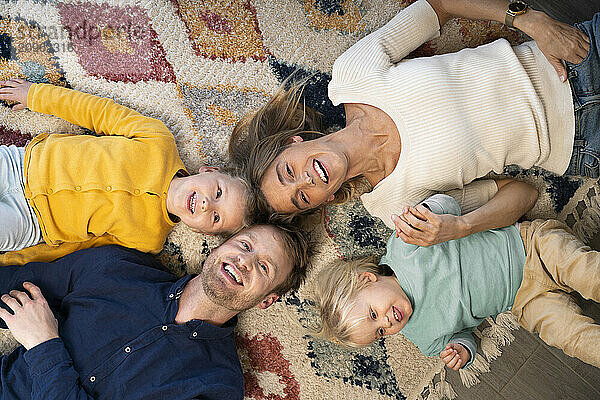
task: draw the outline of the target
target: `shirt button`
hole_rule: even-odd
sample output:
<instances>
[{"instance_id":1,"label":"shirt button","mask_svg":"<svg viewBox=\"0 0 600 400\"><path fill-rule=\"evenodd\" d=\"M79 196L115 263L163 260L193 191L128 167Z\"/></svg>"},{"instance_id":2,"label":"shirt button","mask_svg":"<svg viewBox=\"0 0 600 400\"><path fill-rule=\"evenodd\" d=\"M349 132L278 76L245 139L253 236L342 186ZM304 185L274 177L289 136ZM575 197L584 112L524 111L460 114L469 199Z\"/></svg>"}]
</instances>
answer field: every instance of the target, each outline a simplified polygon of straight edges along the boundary
<instances>
[{"instance_id":1,"label":"shirt button","mask_svg":"<svg viewBox=\"0 0 600 400\"><path fill-rule=\"evenodd\" d=\"M53 189L52 188L48 188L48 194L52 194L53 193Z\"/></svg>"},{"instance_id":2,"label":"shirt button","mask_svg":"<svg viewBox=\"0 0 600 400\"><path fill-rule=\"evenodd\" d=\"M131 348L129 346L124 349L124 350L126 353L130 353L131 352Z\"/></svg>"},{"instance_id":3,"label":"shirt button","mask_svg":"<svg viewBox=\"0 0 600 400\"><path fill-rule=\"evenodd\" d=\"M94 382L96 380L95 376L92 376L89 378L90 382Z\"/></svg>"},{"instance_id":4,"label":"shirt button","mask_svg":"<svg viewBox=\"0 0 600 400\"><path fill-rule=\"evenodd\" d=\"M111 191L112 189L112 187L111 186L107 186L106 189L106 191Z\"/></svg>"},{"instance_id":5,"label":"shirt button","mask_svg":"<svg viewBox=\"0 0 600 400\"><path fill-rule=\"evenodd\" d=\"M167 331L168 327L165 325L166 326L162 326L161 328L163 331Z\"/></svg>"},{"instance_id":6,"label":"shirt button","mask_svg":"<svg viewBox=\"0 0 600 400\"><path fill-rule=\"evenodd\" d=\"M193 332L192 335L193 337L197 337L198 333L197 335L197 332Z\"/></svg>"},{"instance_id":7,"label":"shirt button","mask_svg":"<svg viewBox=\"0 0 600 400\"><path fill-rule=\"evenodd\" d=\"M169 297L169 298L173 298L174 296L174 294L170 294Z\"/></svg>"},{"instance_id":8,"label":"shirt button","mask_svg":"<svg viewBox=\"0 0 600 400\"><path fill-rule=\"evenodd\" d=\"M75 189L77 191L81 191L81 186L76 186Z\"/></svg>"},{"instance_id":9,"label":"shirt button","mask_svg":"<svg viewBox=\"0 0 600 400\"><path fill-rule=\"evenodd\" d=\"M139 195L140 194L140 190L139 189L135 189L134 192L135 195Z\"/></svg>"}]
</instances>

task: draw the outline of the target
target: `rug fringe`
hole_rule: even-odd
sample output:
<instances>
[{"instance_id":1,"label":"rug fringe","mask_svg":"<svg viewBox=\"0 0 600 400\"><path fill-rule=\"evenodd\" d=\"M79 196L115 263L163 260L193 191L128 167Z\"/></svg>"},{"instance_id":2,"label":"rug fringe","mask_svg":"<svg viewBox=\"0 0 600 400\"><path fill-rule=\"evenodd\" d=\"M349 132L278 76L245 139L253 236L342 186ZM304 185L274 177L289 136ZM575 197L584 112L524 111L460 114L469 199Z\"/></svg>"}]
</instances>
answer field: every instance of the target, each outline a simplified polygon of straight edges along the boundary
<instances>
[{"instance_id":1,"label":"rug fringe","mask_svg":"<svg viewBox=\"0 0 600 400\"><path fill-rule=\"evenodd\" d=\"M446 381L446 371L444 367L439 375L439 382L434 385L433 382L430 382L428 388L428 393L425 400L434 400L455 399L457 396L457 394L450 383ZM423 400L423 398L420 394L415 400Z\"/></svg>"},{"instance_id":2,"label":"rug fringe","mask_svg":"<svg viewBox=\"0 0 600 400\"><path fill-rule=\"evenodd\" d=\"M489 363L481 354L476 354L474 362L467 368L463 368L459 370L459 375L464 386L468 388L477 384L481 381L478 377L480 373L489 372Z\"/></svg>"},{"instance_id":3,"label":"rug fringe","mask_svg":"<svg viewBox=\"0 0 600 400\"><path fill-rule=\"evenodd\" d=\"M489 363L498 357L502 354L502 347L511 343L515 338L511 331L520 327L515 316L510 312L504 312L496 317L495 322L491 317L486 320L490 326L480 331L476 328L474 332L481 340L480 347L485 358L479 354L476 354L474 362L469 367L458 370L462 383L468 388L480 382L478 376L482 373L489 372Z\"/></svg>"}]
</instances>

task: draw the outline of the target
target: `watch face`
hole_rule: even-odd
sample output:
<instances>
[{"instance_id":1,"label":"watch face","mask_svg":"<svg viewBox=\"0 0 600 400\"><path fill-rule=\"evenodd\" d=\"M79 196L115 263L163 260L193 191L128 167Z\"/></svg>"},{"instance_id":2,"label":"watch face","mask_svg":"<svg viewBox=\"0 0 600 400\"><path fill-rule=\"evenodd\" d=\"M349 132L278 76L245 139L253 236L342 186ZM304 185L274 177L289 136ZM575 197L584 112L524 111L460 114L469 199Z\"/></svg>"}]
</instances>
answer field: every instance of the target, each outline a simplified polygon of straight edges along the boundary
<instances>
[{"instance_id":1,"label":"watch face","mask_svg":"<svg viewBox=\"0 0 600 400\"><path fill-rule=\"evenodd\" d=\"M527 4L524 3L520 1L516 1L509 4L509 11L513 12L514 13L518 13L522 12L527 8Z\"/></svg>"}]
</instances>

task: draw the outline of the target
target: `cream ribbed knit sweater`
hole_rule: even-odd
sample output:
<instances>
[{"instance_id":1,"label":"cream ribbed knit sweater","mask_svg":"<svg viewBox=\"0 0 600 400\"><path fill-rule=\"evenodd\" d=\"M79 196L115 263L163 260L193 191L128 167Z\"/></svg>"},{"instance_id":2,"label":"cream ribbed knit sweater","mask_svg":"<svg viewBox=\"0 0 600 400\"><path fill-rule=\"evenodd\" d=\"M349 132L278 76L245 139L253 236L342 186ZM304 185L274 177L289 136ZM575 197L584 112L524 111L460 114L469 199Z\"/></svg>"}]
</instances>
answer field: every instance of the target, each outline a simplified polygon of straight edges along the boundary
<instances>
[{"instance_id":1,"label":"cream ribbed knit sweater","mask_svg":"<svg viewBox=\"0 0 600 400\"><path fill-rule=\"evenodd\" d=\"M406 60L401 60L423 43L439 35L439 23L435 10L424 0L419 0L398 14L382 28L360 40L336 60L329 86L329 97L335 105L343 103L360 103L372 105L382 110L392 118L400 133L402 149L396 169L361 198L367 210L393 229L391 215L400 212L403 206L414 205L437 192L447 192L458 201L464 214L488 201L498 191L493 180L471 182L492 172L501 173L506 165L515 164L525 168L537 166L562 175L568 166L571 154L574 134L574 115L569 84L560 82L556 73L534 42L513 47L504 39L473 49L465 49L456 53Z\"/></svg>"}]
</instances>

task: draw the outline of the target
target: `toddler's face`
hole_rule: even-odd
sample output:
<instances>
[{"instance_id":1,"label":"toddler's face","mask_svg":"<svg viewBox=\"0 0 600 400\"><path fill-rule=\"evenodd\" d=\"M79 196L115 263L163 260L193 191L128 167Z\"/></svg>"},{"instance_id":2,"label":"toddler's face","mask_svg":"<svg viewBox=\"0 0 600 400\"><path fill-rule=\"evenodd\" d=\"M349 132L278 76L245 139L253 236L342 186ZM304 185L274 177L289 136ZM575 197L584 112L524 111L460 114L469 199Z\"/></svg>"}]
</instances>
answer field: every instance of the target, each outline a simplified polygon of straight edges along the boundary
<instances>
[{"instance_id":1,"label":"toddler's face","mask_svg":"<svg viewBox=\"0 0 600 400\"><path fill-rule=\"evenodd\" d=\"M410 301L394 276L379 276L367 272L363 272L371 281L369 285L360 292L356 298L356 304L351 312L350 318L364 318L353 331L352 339L356 344L367 345L384 336L396 334L402 329L412 314L412 306Z\"/></svg>"},{"instance_id":2,"label":"toddler's face","mask_svg":"<svg viewBox=\"0 0 600 400\"><path fill-rule=\"evenodd\" d=\"M246 189L241 181L210 167L202 167L198 174L180 178L174 178L171 184L167 198L167 207L169 212L180 218L183 223L197 232L206 233L211 233L233 232L242 226L246 213Z\"/></svg>"}]
</instances>

